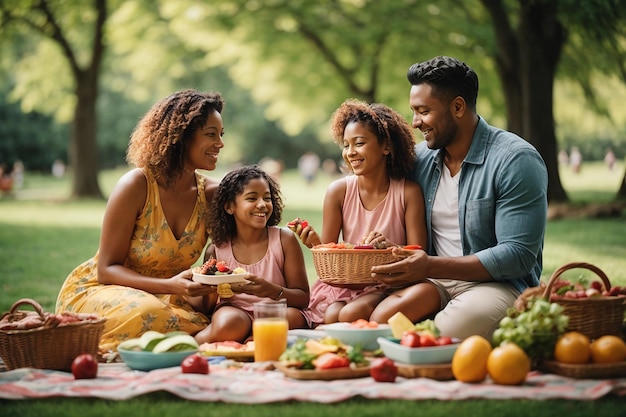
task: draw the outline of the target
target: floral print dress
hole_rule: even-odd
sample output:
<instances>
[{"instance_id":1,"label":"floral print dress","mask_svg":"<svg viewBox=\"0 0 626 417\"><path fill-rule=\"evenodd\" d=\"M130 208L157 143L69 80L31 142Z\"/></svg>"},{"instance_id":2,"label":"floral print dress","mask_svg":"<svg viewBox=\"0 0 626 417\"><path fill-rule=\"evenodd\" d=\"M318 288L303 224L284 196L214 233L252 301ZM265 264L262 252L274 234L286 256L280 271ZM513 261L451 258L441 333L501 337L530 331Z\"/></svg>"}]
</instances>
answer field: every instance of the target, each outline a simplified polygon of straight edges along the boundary
<instances>
[{"instance_id":1,"label":"floral print dress","mask_svg":"<svg viewBox=\"0 0 626 417\"><path fill-rule=\"evenodd\" d=\"M190 334L195 334L209 324L209 318L193 309L181 295L156 295L130 287L115 285L103 285L98 283L97 276L98 253L93 257L75 268L66 279L58 295L56 306L56 312L66 311L94 313L107 319L100 343L100 354L114 350L121 341L139 336L149 329L165 333L172 331L184 331ZM143 275L161 278L169 278L191 267L200 257L208 240L207 225L208 206L204 190L206 177L196 171L198 194L195 208L181 238L176 239L167 222L160 203L157 181L144 171L148 182L148 192L145 205L136 222L125 266Z\"/></svg>"}]
</instances>

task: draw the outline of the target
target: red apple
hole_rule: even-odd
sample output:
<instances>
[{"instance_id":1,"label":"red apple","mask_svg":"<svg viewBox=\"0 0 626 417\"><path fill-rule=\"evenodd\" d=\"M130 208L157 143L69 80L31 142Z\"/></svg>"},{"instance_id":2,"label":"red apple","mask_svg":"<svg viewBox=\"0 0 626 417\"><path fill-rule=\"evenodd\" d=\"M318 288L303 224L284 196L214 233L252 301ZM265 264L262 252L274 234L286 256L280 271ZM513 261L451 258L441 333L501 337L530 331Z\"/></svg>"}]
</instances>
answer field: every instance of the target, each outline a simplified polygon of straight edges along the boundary
<instances>
[{"instance_id":1,"label":"red apple","mask_svg":"<svg viewBox=\"0 0 626 417\"><path fill-rule=\"evenodd\" d=\"M209 374L209 365L208 361L206 357L200 354L195 353L186 357L181 363L181 368L183 373Z\"/></svg>"},{"instance_id":2,"label":"red apple","mask_svg":"<svg viewBox=\"0 0 626 417\"><path fill-rule=\"evenodd\" d=\"M76 357L73 361L71 365L71 369L73 376L77 379L91 379L96 378L98 369L98 363L96 359L92 354L81 354Z\"/></svg>"}]
</instances>

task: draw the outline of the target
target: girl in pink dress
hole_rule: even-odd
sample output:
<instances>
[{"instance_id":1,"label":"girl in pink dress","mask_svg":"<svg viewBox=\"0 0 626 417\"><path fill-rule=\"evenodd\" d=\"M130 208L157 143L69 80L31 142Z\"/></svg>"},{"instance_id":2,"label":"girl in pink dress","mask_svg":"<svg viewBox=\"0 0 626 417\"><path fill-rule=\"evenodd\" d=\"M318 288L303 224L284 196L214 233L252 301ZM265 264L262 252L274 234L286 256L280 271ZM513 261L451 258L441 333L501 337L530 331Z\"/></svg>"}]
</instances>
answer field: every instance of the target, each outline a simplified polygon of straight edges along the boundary
<instances>
[{"instance_id":1,"label":"girl in pink dress","mask_svg":"<svg viewBox=\"0 0 626 417\"><path fill-rule=\"evenodd\" d=\"M342 149L342 155L347 168L354 174L332 182L326 193L323 209L322 239L310 225L302 230L299 237L306 246L311 247L321 243L340 242L373 244L384 247L399 245L426 245L425 213L422 191L418 184L405 178L409 173L415 161L415 137L412 129L399 113L382 104L370 104L352 99L344 102L333 115L331 128L334 140ZM336 321L351 322L362 318L382 323L403 307L405 289L393 289L382 285L371 285L361 289L353 289L331 286L318 279L312 286L309 307L305 312L311 327ZM425 305L424 309L430 311L431 306ZM432 312L439 306L433 304Z\"/></svg>"},{"instance_id":2,"label":"girl in pink dress","mask_svg":"<svg viewBox=\"0 0 626 417\"><path fill-rule=\"evenodd\" d=\"M231 284L234 297L220 299L213 314L211 323L194 337L199 343L229 341L243 342L251 336L253 304L264 299L285 299L287 303L287 318L291 329L308 327L302 310L307 307L309 299L309 288L304 259L300 244L292 232L285 228L277 227L281 220L283 205L278 183L262 169L255 165L242 167L227 174L222 180L213 199L214 210L209 215L209 234L212 240L205 253L205 260L213 257L219 261L224 261L231 270L240 267L248 271L247 284Z\"/></svg>"}]
</instances>

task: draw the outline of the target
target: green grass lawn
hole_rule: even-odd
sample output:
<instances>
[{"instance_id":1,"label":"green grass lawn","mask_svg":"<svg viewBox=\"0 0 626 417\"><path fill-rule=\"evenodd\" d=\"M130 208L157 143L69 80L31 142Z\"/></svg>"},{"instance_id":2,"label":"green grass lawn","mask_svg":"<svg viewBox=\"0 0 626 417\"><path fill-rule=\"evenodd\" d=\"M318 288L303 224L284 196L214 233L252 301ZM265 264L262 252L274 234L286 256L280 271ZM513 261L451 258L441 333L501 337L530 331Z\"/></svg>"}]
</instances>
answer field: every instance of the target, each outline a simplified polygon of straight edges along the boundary
<instances>
[{"instance_id":1,"label":"green grass lawn","mask_svg":"<svg viewBox=\"0 0 626 417\"><path fill-rule=\"evenodd\" d=\"M70 188L68 179L59 180L49 176L27 173L24 188L9 195L0 195L0 312L7 311L13 302L22 297L34 298L48 310L53 310L57 292L65 278L74 267L94 254L98 246L100 227L105 201L66 201ZM387 400L375 401L358 398L338 404L287 403L249 406L233 404L188 402L164 393L155 393L127 401L111 401L84 399L50 399L34 401L0 401L3 416L94 416L131 415L160 416L177 414L187 416L237 416L252 412L256 416L333 416L426 415L430 417L452 414L460 415L473 414L479 416L538 416L567 415L571 417L593 415L602 416L623 415L624 399L611 396L592 402L566 401L517 401L472 400L447 402L435 401L403 401ZM626 285L626 213L619 218L603 219L563 219L548 222L544 254L544 281L558 267L569 262L588 262L596 265L606 272L614 285ZM611 173L600 163L586 163L581 174L576 175L566 170L561 171L563 185L574 202L610 202L621 183L624 168L621 164ZM283 224L297 216L307 219L319 229L321 225L321 208L325 189L331 179L323 176L308 187L295 171L288 171L280 177L286 205L283 217ZM107 196L124 169L102 172L100 180L103 191ZM315 278L310 251L303 247L310 281ZM572 270L572 276L593 276L585 270Z\"/></svg>"}]
</instances>

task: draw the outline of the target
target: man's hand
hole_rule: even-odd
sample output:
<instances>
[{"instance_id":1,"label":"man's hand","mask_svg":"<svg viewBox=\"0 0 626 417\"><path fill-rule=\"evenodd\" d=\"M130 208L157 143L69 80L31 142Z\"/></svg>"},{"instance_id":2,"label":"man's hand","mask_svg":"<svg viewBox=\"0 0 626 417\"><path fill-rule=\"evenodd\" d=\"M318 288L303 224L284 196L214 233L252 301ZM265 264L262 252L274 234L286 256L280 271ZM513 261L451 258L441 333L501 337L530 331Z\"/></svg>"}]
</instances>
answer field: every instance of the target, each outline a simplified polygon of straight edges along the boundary
<instances>
[{"instance_id":1,"label":"man's hand","mask_svg":"<svg viewBox=\"0 0 626 417\"><path fill-rule=\"evenodd\" d=\"M391 251L394 255L401 259L394 263L372 267L371 271L373 278L386 284L393 286L397 286L421 281L427 278L426 272L429 257L423 250L408 250L397 247Z\"/></svg>"}]
</instances>

